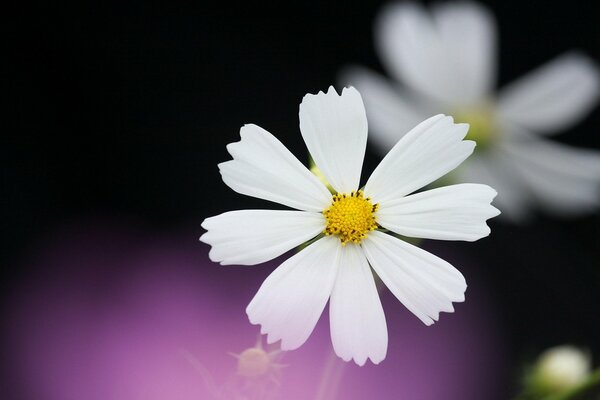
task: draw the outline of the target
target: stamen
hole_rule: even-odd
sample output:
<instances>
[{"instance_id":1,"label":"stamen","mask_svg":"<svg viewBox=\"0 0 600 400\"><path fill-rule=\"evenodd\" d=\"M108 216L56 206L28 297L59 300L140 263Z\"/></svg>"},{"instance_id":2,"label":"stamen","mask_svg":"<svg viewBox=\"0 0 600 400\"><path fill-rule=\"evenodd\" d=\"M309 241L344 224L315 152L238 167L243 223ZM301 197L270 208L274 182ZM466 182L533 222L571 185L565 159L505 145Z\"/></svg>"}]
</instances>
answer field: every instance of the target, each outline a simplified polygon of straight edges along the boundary
<instances>
[{"instance_id":1,"label":"stamen","mask_svg":"<svg viewBox=\"0 0 600 400\"><path fill-rule=\"evenodd\" d=\"M370 198L364 198L364 194L362 190L352 191L349 195L345 194L333 194L331 206L323 211L323 213L327 221L327 225L324 231L325 236L338 235L343 246L349 242L359 243L366 237L368 232L372 231L378 228L375 214L379 207L379 204L372 204Z\"/></svg>"}]
</instances>

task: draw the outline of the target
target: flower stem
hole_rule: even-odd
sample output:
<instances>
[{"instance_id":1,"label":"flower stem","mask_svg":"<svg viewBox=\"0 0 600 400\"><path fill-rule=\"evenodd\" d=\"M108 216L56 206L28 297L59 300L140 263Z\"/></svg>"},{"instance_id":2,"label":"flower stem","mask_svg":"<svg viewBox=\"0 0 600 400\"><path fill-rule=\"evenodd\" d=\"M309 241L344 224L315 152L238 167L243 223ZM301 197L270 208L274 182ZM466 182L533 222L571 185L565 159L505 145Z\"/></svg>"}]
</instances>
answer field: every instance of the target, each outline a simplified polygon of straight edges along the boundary
<instances>
[{"instance_id":1,"label":"flower stem","mask_svg":"<svg viewBox=\"0 0 600 400\"><path fill-rule=\"evenodd\" d=\"M340 360L336 355L332 349L330 349L328 357L323 369L315 400L325 400L336 399L340 382L342 378L346 363ZM385 286L376 274L374 276L377 289L380 295L385 288ZM420 246L421 239L406 238L393 234L395 236L410 242L416 246ZM387 229L383 228L380 231L389 232ZM303 248L312 242L312 241L300 247ZM322 237L322 235L312 240L316 240Z\"/></svg>"},{"instance_id":2,"label":"flower stem","mask_svg":"<svg viewBox=\"0 0 600 400\"><path fill-rule=\"evenodd\" d=\"M587 380L572 389L565 392L549 396L543 399L546 400L577 400L584 399L584 395L600 394L600 368L590 374Z\"/></svg>"},{"instance_id":3,"label":"flower stem","mask_svg":"<svg viewBox=\"0 0 600 400\"><path fill-rule=\"evenodd\" d=\"M529 390L525 390L513 398L513 400L580 400L591 399L590 395L595 394L600 394L600 368L592 372L592 373L586 380L574 388L555 394L545 395L541 395L530 389Z\"/></svg>"},{"instance_id":4,"label":"flower stem","mask_svg":"<svg viewBox=\"0 0 600 400\"><path fill-rule=\"evenodd\" d=\"M332 349L331 349L324 367L317 393L314 400L328 400L337 398L337 393L346 363L340 360L336 355Z\"/></svg>"}]
</instances>

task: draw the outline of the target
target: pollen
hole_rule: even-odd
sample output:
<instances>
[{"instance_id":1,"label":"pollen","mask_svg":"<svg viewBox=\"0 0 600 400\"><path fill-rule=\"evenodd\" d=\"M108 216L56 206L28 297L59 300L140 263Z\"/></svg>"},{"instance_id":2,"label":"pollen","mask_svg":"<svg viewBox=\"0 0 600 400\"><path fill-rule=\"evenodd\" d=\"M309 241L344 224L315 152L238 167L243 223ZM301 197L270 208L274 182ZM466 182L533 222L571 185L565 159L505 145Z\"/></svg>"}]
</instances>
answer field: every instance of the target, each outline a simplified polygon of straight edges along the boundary
<instances>
[{"instance_id":1,"label":"pollen","mask_svg":"<svg viewBox=\"0 0 600 400\"><path fill-rule=\"evenodd\" d=\"M380 205L372 203L370 198L365 198L363 192L360 190L349 194L337 194L333 195L331 206L323 211L327 224L325 231L325 235L337 235L342 243L345 246L348 242L359 243L365 238L369 232L378 228L375 215Z\"/></svg>"}]
</instances>

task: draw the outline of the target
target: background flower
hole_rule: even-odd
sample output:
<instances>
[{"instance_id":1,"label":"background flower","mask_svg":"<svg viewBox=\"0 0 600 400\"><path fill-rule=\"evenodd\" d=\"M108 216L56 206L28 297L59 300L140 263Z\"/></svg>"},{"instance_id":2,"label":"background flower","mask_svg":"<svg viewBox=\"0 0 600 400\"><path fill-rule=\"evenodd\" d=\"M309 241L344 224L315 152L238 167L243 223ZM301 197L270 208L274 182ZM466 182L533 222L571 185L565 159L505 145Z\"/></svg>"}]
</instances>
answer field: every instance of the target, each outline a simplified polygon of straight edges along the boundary
<instances>
[{"instance_id":1,"label":"background flower","mask_svg":"<svg viewBox=\"0 0 600 400\"><path fill-rule=\"evenodd\" d=\"M499 190L498 205L508 217L517 220L525 218L530 207L535 204L555 213L572 215L592 211L600 202L600 152L581 150L559 144L540 137L556 133L576 123L592 109L600 93L600 76L597 66L585 55L575 52L564 55L505 87L495 96L492 91L496 81L496 25L492 13L482 5L469 2L449 2L432 6L430 11L414 2L392 4L383 8L375 24L376 44L383 63L390 75L407 87L402 89L367 70L359 68L349 69L343 74L342 83L355 85L362 93L373 132L371 138L385 153L410 125L426 116L442 112L455 116L457 121L471 123L470 138L478 141L478 152L453 176L456 181L487 183Z\"/></svg>"}]
</instances>

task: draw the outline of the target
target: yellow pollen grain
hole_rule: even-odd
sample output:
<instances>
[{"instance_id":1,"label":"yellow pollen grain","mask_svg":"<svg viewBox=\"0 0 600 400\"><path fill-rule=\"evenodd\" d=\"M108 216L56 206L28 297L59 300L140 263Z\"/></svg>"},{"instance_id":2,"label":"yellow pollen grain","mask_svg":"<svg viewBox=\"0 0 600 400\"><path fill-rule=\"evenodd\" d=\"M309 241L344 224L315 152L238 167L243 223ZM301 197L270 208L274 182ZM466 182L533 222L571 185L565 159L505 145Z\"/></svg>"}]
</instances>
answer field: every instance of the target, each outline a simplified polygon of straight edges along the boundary
<instances>
[{"instance_id":1,"label":"yellow pollen grain","mask_svg":"<svg viewBox=\"0 0 600 400\"><path fill-rule=\"evenodd\" d=\"M323 211L327 224L324 233L327 235L337 235L344 246L349 242L359 243L367 236L368 232L375 230L378 227L375 214L379 207L379 204L372 204L370 198L365 198L363 192L361 190L348 194L337 194L333 195L331 206Z\"/></svg>"}]
</instances>

